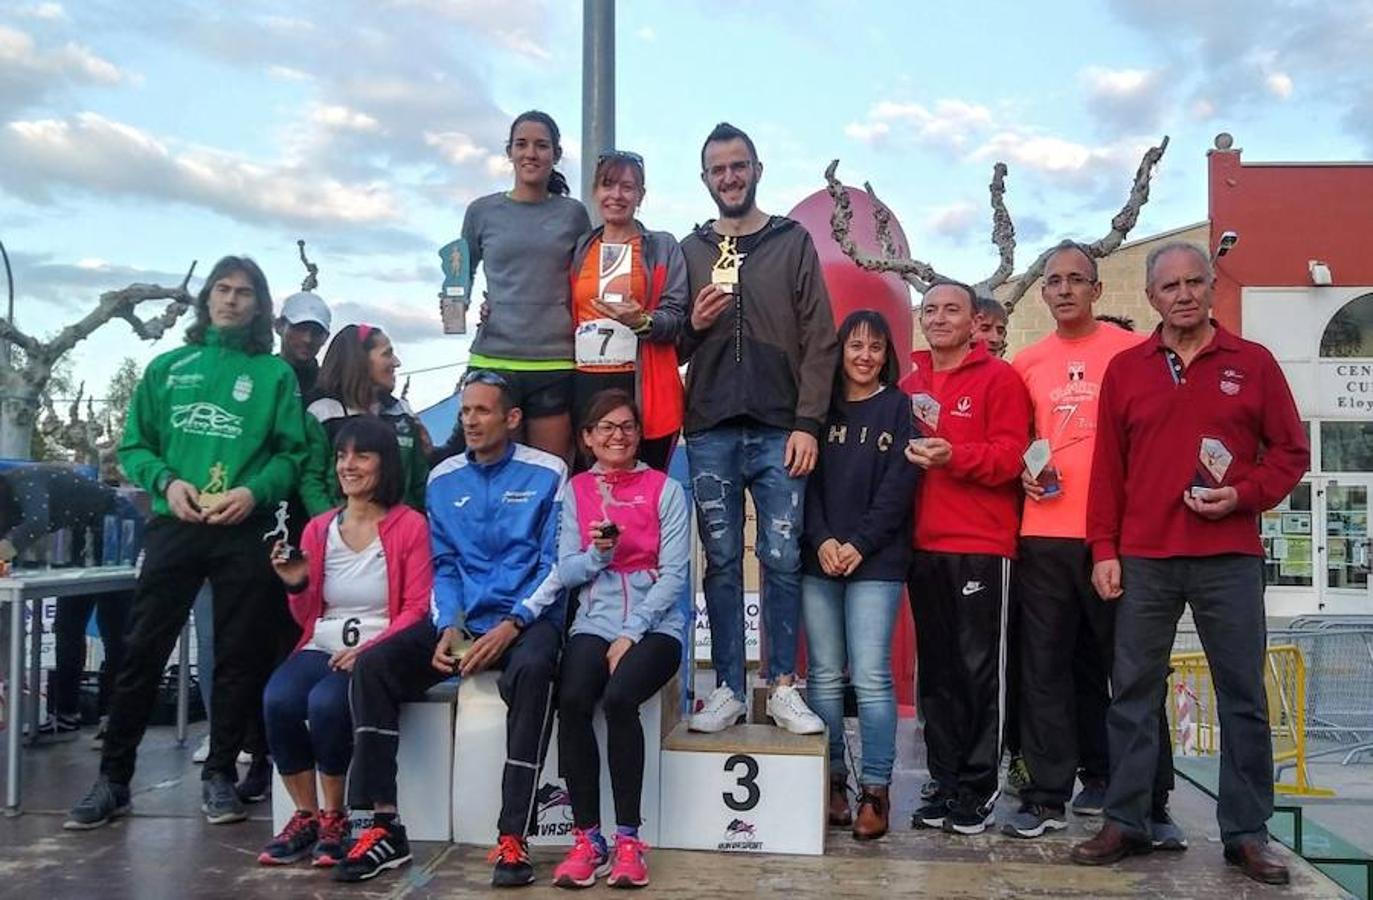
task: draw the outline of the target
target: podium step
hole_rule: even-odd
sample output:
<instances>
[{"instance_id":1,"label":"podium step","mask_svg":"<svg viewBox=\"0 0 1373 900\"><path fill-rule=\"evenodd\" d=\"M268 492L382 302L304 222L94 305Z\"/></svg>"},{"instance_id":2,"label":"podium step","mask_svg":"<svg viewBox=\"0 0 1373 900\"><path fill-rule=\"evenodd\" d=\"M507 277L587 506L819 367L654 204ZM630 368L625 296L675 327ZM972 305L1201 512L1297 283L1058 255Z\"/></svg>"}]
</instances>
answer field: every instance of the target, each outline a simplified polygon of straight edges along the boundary
<instances>
[{"instance_id":1,"label":"podium step","mask_svg":"<svg viewBox=\"0 0 1373 900\"><path fill-rule=\"evenodd\" d=\"M737 725L718 733L703 733L689 731L687 722L679 722L664 740L662 749L673 751L733 754L748 754L826 756L827 746L825 735L797 735L771 725L753 724Z\"/></svg>"}]
</instances>

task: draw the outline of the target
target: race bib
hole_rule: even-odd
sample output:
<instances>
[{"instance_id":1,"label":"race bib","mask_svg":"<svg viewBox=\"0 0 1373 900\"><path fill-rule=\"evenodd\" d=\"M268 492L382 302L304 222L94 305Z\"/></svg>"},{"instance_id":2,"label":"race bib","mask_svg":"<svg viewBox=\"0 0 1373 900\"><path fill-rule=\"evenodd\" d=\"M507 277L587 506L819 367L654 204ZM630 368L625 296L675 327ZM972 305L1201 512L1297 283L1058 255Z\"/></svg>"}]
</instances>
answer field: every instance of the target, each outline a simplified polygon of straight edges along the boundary
<instances>
[{"instance_id":1,"label":"race bib","mask_svg":"<svg viewBox=\"0 0 1373 900\"><path fill-rule=\"evenodd\" d=\"M607 318L588 320L578 327L575 336L575 359L578 366L617 366L636 363L638 338L627 326L615 320Z\"/></svg>"},{"instance_id":2,"label":"race bib","mask_svg":"<svg viewBox=\"0 0 1373 900\"><path fill-rule=\"evenodd\" d=\"M319 649L331 653L357 648L382 633L388 624L387 618L382 615L371 615L318 619L315 624L313 642Z\"/></svg>"}]
</instances>

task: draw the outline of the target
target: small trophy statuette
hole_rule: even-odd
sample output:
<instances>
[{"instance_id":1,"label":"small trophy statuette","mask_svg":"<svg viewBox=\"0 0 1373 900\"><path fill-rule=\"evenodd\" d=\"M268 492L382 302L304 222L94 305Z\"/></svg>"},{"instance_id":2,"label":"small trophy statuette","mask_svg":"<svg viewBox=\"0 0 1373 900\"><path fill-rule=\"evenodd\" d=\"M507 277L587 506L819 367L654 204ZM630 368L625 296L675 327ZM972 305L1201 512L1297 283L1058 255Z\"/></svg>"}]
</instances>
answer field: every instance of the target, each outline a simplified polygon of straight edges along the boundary
<instances>
[{"instance_id":1,"label":"small trophy statuette","mask_svg":"<svg viewBox=\"0 0 1373 900\"><path fill-rule=\"evenodd\" d=\"M274 528L265 533L262 539L275 545L278 541L282 542L280 548L273 551L273 559L284 562L291 561L299 556L298 549L289 544L289 506L288 501L283 500L278 505L275 515L276 519Z\"/></svg>"},{"instance_id":2,"label":"small trophy statuette","mask_svg":"<svg viewBox=\"0 0 1373 900\"><path fill-rule=\"evenodd\" d=\"M198 504L203 511L211 511L225 502L228 486L228 468L221 462L216 462L209 470L209 480L199 492L198 497Z\"/></svg>"},{"instance_id":3,"label":"small trophy statuette","mask_svg":"<svg viewBox=\"0 0 1373 900\"><path fill-rule=\"evenodd\" d=\"M465 239L459 238L441 247L438 253L445 278L439 295L444 334L466 334L465 316L470 299L472 276L471 267L468 263L468 246Z\"/></svg>"},{"instance_id":4,"label":"small trophy statuette","mask_svg":"<svg viewBox=\"0 0 1373 900\"><path fill-rule=\"evenodd\" d=\"M739 270L743 257L737 247L737 238L733 236L724 236L718 244L720 255L712 267L711 277L712 283L718 286L726 293L738 294Z\"/></svg>"},{"instance_id":5,"label":"small trophy statuette","mask_svg":"<svg viewBox=\"0 0 1373 900\"><path fill-rule=\"evenodd\" d=\"M1223 486L1225 475L1233 460L1233 455L1219 438L1203 437L1200 442L1198 464L1190 490L1193 497L1204 497L1207 491Z\"/></svg>"},{"instance_id":6,"label":"small trophy statuette","mask_svg":"<svg viewBox=\"0 0 1373 900\"><path fill-rule=\"evenodd\" d=\"M933 396L925 392L920 392L912 395L911 400L913 423L915 429L921 438L934 436L939 424L941 405Z\"/></svg>"}]
</instances>

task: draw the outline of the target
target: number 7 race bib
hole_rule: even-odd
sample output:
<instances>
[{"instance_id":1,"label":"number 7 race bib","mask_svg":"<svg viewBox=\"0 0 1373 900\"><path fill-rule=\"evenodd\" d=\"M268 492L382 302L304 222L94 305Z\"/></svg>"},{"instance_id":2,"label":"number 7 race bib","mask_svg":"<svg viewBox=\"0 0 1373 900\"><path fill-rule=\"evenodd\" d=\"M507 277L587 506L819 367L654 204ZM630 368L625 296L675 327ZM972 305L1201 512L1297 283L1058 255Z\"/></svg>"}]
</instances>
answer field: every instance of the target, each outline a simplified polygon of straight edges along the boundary
<instances>
[{"instance_id":1,"label":"number 7 race bib","mask_svg":"<svg viewBox=\"0 0 1373 900\"><path fill-rule=\"evenodd\" d=\"M367 616L350 616L339 618L321 618L316 621L313 636L313 642L319 649L331 653L359 647L382 633L388 624L387 618L383 615L371 615Z\"/></svg>"},{"instance_id":2,"label":"number 7 race bib","mask_svg":"<svg viewBox=\"0 0 1373 900\"><path fill-rule=\"evenodd\" d=\"M638 338L630 328L615 320L604 317L583 322L577 329L575 335L575 361L578 366L616 366L636 363Z\"/></svg>"}]
</instances>

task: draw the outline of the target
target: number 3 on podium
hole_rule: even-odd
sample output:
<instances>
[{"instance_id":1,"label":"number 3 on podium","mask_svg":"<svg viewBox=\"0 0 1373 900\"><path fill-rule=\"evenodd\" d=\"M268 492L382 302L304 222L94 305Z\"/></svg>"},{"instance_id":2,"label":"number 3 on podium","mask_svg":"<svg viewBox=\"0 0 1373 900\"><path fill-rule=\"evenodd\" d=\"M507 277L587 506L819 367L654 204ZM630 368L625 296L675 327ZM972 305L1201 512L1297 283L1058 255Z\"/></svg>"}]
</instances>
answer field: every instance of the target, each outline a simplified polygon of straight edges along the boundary
<instances>
[{"instance_id":1,"label":"number 3 on podium","mask_svg":"<svg viewBox=\"0 0 1373 900\"><path fill-rule=\"evenodd\" d=\"M760 800L760 790L757 783L759 772L759 764L753 756L745 754L733 754L726 759L723 767L725 772L736 776L736 789L743 789L744 795L741 800L733 791L722 792L722 800L729 809L736 812L744 812L754 809ZM735 772L740 766L743 770L742 775Z\"/></svg>"}]
</instances>

